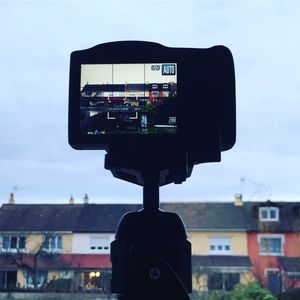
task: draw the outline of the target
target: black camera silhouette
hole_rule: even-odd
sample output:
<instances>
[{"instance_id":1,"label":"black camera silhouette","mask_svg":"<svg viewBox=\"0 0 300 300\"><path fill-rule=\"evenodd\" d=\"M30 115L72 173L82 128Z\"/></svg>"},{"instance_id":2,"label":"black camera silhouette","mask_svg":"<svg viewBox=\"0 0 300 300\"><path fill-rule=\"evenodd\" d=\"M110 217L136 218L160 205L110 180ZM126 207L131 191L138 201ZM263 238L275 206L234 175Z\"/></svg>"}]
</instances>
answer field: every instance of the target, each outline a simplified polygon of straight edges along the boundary
<instances>
[{"instance_id":1,"label":"black camera silhouette","mask_svg":"<svg viewBox=\"0 0 300 300\"><path fill-rule=\"evenodd\" d=\"M172 182L181 183L189 177L195 164L221 161L221 152L231 148L235 144L236 130L235 89L234 67L232 55L228 48L221 46L203 49L169 48L156 43L132 41L101 44L86 50L76 51L71 54L69 99L69 144L76 149L106 149L105 166L116 177L143 186L143 209L138 212L132 212L124 215L117 229L116 238L111 247L112 271L112 291L120 295L119 299L127 300L144 299L188 299L188 293L192 291L191 268L191 246L187 238L184 225L177 214L159 210L159 187Z\"/></svg>"},{"instance_id":2,"label":"black camera silhouette","mask_svg":"<svg viewBox=\"0 0 300 300\"><path fill-rule=\"evenodd\" d=\"M170 48L156 43L132 41L101 44L86 50L76 51L71 54L69 99L69 144L76 149L105 149L108 153L106 167L111 170L116 177L143 185L141 170L146 168L150 161L160 174L160 185L172 182L182 182L190 175L194 164L221 161L221 151L229 150L234 144L236 132L235 107L235 84L233 58L229 49L223 46L216 46L206 49Z\"/></svg>"}]
</instances>

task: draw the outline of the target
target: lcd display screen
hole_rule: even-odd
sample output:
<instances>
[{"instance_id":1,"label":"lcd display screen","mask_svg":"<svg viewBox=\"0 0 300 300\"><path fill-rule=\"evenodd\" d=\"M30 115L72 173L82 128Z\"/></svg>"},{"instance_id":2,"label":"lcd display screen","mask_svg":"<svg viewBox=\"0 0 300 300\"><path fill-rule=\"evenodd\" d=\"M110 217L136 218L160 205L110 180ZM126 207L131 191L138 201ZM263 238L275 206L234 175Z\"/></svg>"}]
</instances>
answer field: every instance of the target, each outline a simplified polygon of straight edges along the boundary
<instances>
[{"instance_id":1,"label":"lcd display screen","mask_svg":"<svg viewBox=\"0 0 300 300\"><path fill-rule=\"evenodd\" d=\"M177 132L177 100L177 63L141 63L137 64L81 64L80 89L80 130L82 135L132 134L173 134Z\"/></svg>"}]
</instances>

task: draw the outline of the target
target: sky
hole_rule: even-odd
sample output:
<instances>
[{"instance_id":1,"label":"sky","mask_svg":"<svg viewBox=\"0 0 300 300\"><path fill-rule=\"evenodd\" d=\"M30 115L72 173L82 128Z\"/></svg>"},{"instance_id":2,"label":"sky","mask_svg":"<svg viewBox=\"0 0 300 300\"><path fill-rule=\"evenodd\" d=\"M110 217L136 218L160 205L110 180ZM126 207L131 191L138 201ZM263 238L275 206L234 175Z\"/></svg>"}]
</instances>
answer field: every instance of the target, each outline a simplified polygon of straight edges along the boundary
<instances>
[{"instance_id":1,"label":"sky","mask_svg":"<svg viewBox=\"0 0 300 300\"><path fill-rule=\"evenodd\" d=\"M71 1L54 1L0 0L0 105L0 203L6 203L11 192L15 193L16 203L67 203L72 194L76 203L82 203L84 195L89 194L90 202L97 203L141 202L143 188L114 178L104 167L104 151L76 151L68 145L67 134L69 62L71 51L85 49L101 43L124 40L140 40L157 42L170 47L186 47L205 48L217 45L226 45L231 51L235 61L237 112L237 142L233 149L223 153L221 162L195 166L191 177L181 185L170 184L159 189L161 201L232 201L235 194L243 193L243 200L265 200L300 201L300 160L299 156L300 142L300 54L300 1L201 1L197 0L133 1L126 0L102 1L81 0Z\"/></svg>"}]
</instances>

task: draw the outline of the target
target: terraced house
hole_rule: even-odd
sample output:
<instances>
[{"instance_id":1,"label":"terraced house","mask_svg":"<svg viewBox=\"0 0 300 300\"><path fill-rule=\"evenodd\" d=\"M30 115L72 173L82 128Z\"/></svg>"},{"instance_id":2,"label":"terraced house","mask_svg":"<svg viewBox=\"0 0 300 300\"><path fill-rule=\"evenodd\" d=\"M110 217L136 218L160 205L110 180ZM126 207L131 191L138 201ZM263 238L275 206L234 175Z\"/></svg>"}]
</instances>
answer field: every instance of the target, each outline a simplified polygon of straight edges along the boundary
<instances>
[{"instance_id":1,"label":"terraced house","mask_svg":"<svg viewBox=\"0 0 300 300\"><path fill-rule=\"evenodd\" d=\"M113 239L119 221L122 215L129 211L138 211L142 205L132 204L89 204L87 196L84 204L74 204L72 197L69 204L16 204L11 194L10 203L2 205L0 212L0 288L4 289L44 287L50 285L58 279L64 279L69 281L73 290L82 290L93 289L109 291L111 271L110 252L110 244ZM232 290L235 284L240 282L245 283L256 279L260 280L275 293L279 291L299 284L300 266L300 249L299 240L300 218L300 204L286 202L274 203L269 201L265 202L244 202L238 195L234 202L199 202L161 203L161 209L178 213L182 218L186 226L188 237L192 244L193 290L206 291L218 289Z\"/></svg>"}]
</instances>

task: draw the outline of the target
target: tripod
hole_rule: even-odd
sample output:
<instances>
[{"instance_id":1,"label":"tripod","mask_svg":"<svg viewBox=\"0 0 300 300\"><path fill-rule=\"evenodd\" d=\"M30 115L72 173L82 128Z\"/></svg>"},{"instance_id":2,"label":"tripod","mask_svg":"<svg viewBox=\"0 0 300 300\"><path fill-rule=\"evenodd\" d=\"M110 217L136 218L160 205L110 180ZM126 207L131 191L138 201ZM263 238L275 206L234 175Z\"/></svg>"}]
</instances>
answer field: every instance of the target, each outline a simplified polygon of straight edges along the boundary
<instances>
[{"instance_id":1,"label":"tripod","mask_svg":"<svg viewBox=\"0 0 300 300\"><path fill-rule=\"evenodd\" d=\"M113 293L117 293L120 300L164 300L168 299L185 300L189 299L188 293L192 291L191 284L191 245L187 238L184 226L180 218L177 214L163 211L159 209L159 178L152 175L143 179L143 209L137 212L130 212L124 215L119 223L115 239L111 245L112 276L111 287Z\"/></svg>"}]
</instances>

